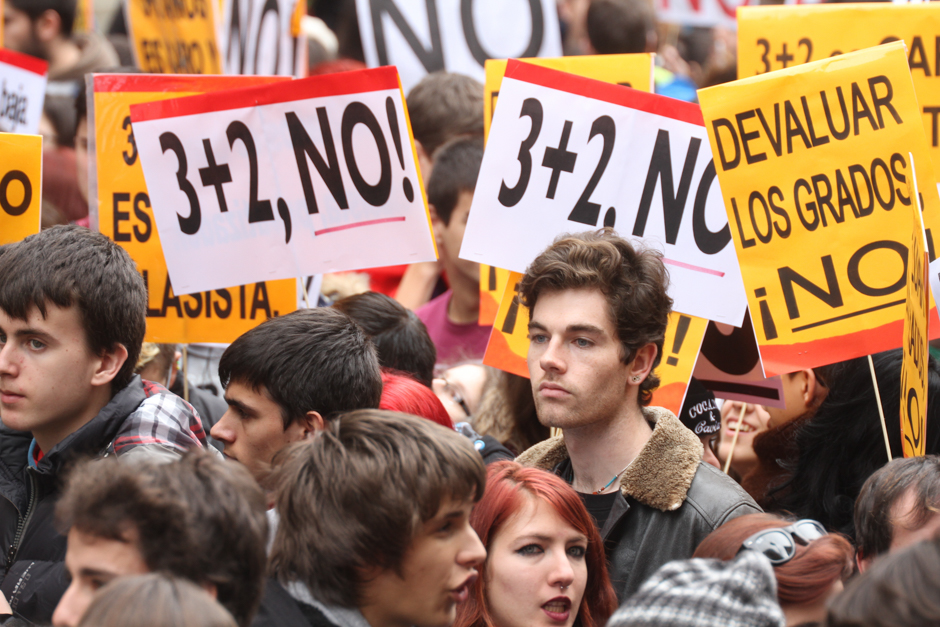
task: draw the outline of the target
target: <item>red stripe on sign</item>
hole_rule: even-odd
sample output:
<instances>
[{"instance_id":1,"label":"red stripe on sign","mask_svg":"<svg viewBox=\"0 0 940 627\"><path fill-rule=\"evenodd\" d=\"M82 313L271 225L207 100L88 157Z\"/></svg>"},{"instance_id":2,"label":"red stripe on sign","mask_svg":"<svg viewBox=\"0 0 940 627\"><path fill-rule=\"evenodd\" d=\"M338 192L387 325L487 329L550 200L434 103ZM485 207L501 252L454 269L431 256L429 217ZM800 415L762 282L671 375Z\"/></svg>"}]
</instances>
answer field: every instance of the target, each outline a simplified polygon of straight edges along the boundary
<instances>
[{"instance_id":1,"label":"red stripe on sign","mask_svg":"<svg viewBox=\"0 0 940 627\"><path fill-rule=\"evenodd\" d=\"M684 262L663 258L663 263L694 271L721 277L725 276L724 272L716 270L698 266Z\"/></svg>"},{"instance_id":2,"label":"red stripe on sign","mask_svg":"<svg viewBox=\"0 0 940 627\"><path fill-rule=\"evenodd\" d=\"M141 104L131 106L132 121L138 122L259 106L317 98L389 90L400 90L397 69L393 65L380 68L339 73L294 80L287 84L270 85L229 91L224 94L201 95Z\"/></svg>"},{"instance_id":3,"label":"red stripe on sign","mask_svg":"<svg viewBox=\"0 0 940 627\"><path fill-rule=\"evenodd\" d=\"M0 47L0 62L17 67L38 75L46 75L49 63L41 59Z\"/></svg>"},{"instance_id":4,"label":"red stripe on sign","mask_svg":"<svg viewBox=\"0 0 940 627\"><path fill-rule=\"evenodd\" d=\"M573 94L582 96L630 108L700 126L704 126L704 120L699 105L640 91L623 86L596 80L511 59L508 63L505 78L510 78Z\"/></svg>"},{"instance_id":5,"label":"red stripe on sign","mask_svg":"<svg viewBox=\"0 0 940 627\"><path fill-rule=\"evenodd\" d=\"M315 236L318 236L329 233L339 231L366 226L392 222L402 222L406 220L406 216L399 216L388 218L371 220L354 223L335 227L331 227L315 231Z\"/></svg>"},{"instance_id":6,"label":"red stripe on sign","mask_svg":"<svg viewBox=\"0 0 940 627\"><path fill-rule=\"evenodd\" d=\"M210 90L215 91L250 87L290 81L292 77L282 76L234 76L212 75L174 75L144 74L93 74L93 88L96 93L115 92L177 92L181 91L200 92Z\"/></svg>"}]
</instances>

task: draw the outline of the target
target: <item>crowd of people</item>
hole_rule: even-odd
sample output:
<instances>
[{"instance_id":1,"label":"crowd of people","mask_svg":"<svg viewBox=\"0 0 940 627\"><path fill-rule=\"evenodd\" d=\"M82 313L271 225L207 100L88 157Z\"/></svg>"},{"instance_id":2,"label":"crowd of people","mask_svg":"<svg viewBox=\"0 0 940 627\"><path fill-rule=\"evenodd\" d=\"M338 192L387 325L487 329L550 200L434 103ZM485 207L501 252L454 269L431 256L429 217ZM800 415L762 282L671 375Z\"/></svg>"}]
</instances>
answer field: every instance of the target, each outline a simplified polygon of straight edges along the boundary
<instances>
[{"instance_id":1,"label":"crowd of people","mask_svg":"<svg viewBox=\"0 0 940 627\"><path fill-rule=\"evenodd\" d=\"M899 415L900 350L874 355L875 391L867 357L783 375L784 407L722 401L693 378L679 416L653 403L672 298L661 253L606 229L560 236L531 263L518 285L518 303L529 312L528 379L480 364L492 327L480 323L480 267L458 256L483 155L483 87L472 78L448 72L431 73L408 94L407 103L441 262L327 276L317 304L266 320L222 348L207 348L206 376L180 364L180 345L145 343L148 289L128 251L87 226L88 130L82 75L116 66L118 56L102 36L71 34L75 3L65 0L7 0L4 5L5 45L50 61L50 84L67 100L46 99L55 175L44 181L44 230L0 250L0 624L99 627L320 627L621 627L630 625L751 626L906 626L940 624L940 431L940 366L930 357L926 456L903 459ZM720 33L688 32L668 46L645 0L560 0L568 54L659 51L671 69L657 73L657 89L676 95L728 78L727 39ZM337 33L336 50L352 59L313 58L312 73L359 67L347 2L313 5Z\"/></svg>"}]
</instances>

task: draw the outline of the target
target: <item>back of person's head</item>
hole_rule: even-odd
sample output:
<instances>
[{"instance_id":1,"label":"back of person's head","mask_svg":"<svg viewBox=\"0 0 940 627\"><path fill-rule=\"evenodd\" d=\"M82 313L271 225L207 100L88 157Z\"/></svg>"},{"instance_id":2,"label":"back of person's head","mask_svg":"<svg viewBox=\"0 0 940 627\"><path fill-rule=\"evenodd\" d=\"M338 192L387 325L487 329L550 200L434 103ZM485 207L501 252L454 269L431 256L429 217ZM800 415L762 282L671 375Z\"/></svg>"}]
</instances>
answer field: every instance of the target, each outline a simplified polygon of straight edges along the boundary
<instances>
[{"instance_id":1,"label":"back of person's head","mask_svg":"<svg viewBox=\"0 0 940 627\"><path fill-rule=\"evenodd\" d=\"M236 623L231 614L214 599L207 591L190 581L159 573L116 579L100 589L80 622L78 627L236 627Z\"/></svg>"},{"instance_id":2,"label":"back of person's head","mask_svg":"<svg viewBox=\"0 0 940 627\"><path fill-rule=\"evenodd\" d=\"M624 363L631 363L637 350L650 343L656 344L657 353L650 373L640 385L639 402L647 406L660 382L654 370L661 360L666 327L673 302L667 293L669 278L660 251L633 244L617 235L611 227L596 231L561 235L529 265L517 288L531 316L541 292L577 289L599 289L604 296L622 348L621 358Z\"/></svg>"},{"instance_id":3,"label":"back of person's head","mask_svg":"<svg viewBox=\"0 0 940 627\"><path fill-rule=\"evenodd\" d=\"M472 194L475 188L483 157L484 146L482 138L478 137L457 138L443 146L435 156L435 164L427 187L428 203L433 206L437 215L445 225L449 224L453 212L458 203L460 195L463 191Z\"/></svg>"},{"instance_id":4,"label":"back of person's head","mask_svg":"<svg viewBox=\"0 0 940 627\"><path fill-rule=\"evenodd\" d=\"M427 74L407 95L407 105L414 138L421 143L426 154L432 157L439 147L455 137L466 135L482 137L484 125L483 116L483 104L484 92L483 85L473 78L461 74L440 71Z\"/></svg>"},{"instance_id":5,"label":"back of person's head","mask_svg":"<svg viewBox=\"0 0 940 627\"><path fill-rule=\"evenodd\" d=\"M206 452L192 452L173 463L121 463L111 458L81 462L70 472L56 510L57 523L63 530L71 528L92 537L125 542L134 537L140 554L150 571L163 571L201 585L214 587L219 601L243 627L249 625L260 601L266 566L265 548L268 530L265 495L246 469L239 464L227 463Z\"/></svg>"},{"instance_id":6,"label":"back of person's head","mask_svg":"<svg viewBox=\"0 0 940 627\"><path fill-rule=\"evenodd\" d=\"M31 21L35 21L45 12L51 10L59 15L61 27L60 35L65 38L71 37L74 25L77 4L76 0L5 0L11 7L28 15Z\"/></svg>"},{"instance_id":7,"label":"back of person's head","mask_svg":"<svg viewBox=\"0 0 940 627\"><path fill-rule=\"evenodd\" d=\"M778 589L778 598L781 605L810 605L822 600L830 593L834 584L846 578L852 571L853 547L845 537L836 533L829 533L804 545L797 542L794 556L788 562L774 566ZM759 532L771 529L788 527L794 522L773 514L747 514L733 519L706 536L694 553L694 558L715 558L727 561L733 560L747 539Z\"/></svg>"},{"instance_id":8,"label":"back of person's head","mask_svg":"<svg viewBox=\"0 0 940 627\"><path fill-rule=\"evenodd\" d=\"M828 608L827 627L917 627L940 624L940 540L936 539L921 542L885 556L875 562L872 567L848 583L844 591L831 602Z\"/></svg>"},{"instance_id":9,"label":"back of person's head","mask_svg":"<svg viewBox=\"0 0 940 627\"><path fill-rule=\"evenodd\" d=\"M577 610L577 624L583 627L602 627L617 606L617 600L608 575L603 542L593 520L575 491L559 477L543 470L524 466L511 460L491 464L487 470L486 492L471 514L471 524L489 552L500 529L532 499L548 503L565 522L587 538L587 551L585 556L588 578L580 606ZM494 623L486 598L487 565L483 575L472 584L468 600L459 607L455 627L485 626L493 627Z\"/></svg>"},{"instance_id":10,"label":"back of person's head","mask_svg":"<svg viewBox=\"0 0 940 627\"><path fill-rule=\"evenodd\" d=\"M412 312L390 297L377 292L367 292L340 299L332 306L353 319L369 336L375 345L381 367L388 368L407 373L426 386L431 388L436 357L436 349L423 322Z\"/></svg>"},{"instance_id":11,"label":"back of person's head","mask_svg":"<svg viewBox=\"0 0 940 627\"><path fill-rule=\"evenodd\" d=\"M488 374L477 414L473 420L474 428L483 435L491 435L517 455L532 446L550 437L550 430L539 422L535 407L531 383L526 377L494 369Z\"/></svg>"},{"instance_id":12,"label":"back of person's head","mask_svg":"<svg viewBox=\"0 0 940 627\"><path fill-rule=\"evenodd\" d=\"M264 390L281 409L285 429L311 411L316 411L327 421L339 413L355 409L379 407L382 386L380 369L375 347L360 327L345 314L333 308L301 309L269 320L243 334L225 350L219 364L219 376L224 387L234 381L258 391Z\"/></svg>"},{"instance_id":13,"label":"back of person's head","mask_svg":"<svg viewBox=\"0 0 940 627\"><path fill-rule=\"evenodd\" d=\"M285 583L298 581L306 585L317 600L332 605L357 608L362 602L363 572L373 567L397 570L422 524L435 516L446 501L480 500L485 486L485 470L480 456L466 437L425 419L384 410L361 410L344 414L309 440L292 445L282 453L276 473L276 506L280 519L269 558L272 574Z\"/></svg>"},{"instance_id":14,"label":"back of person's head","mask_svg":"<svg viewBox=\"0 0 940 627\"><path fill-rule=\"evenodd\" d=\"M34 306L44 318L50 305L65 309L76 306L86 335L89 352L97 355L121 345L127 350L127 358L111 382L112 394L122 390L132 379L144 336L146 324L147 293L142 277L127 252L100 233L78 226L59 226L48 229L7 246L0 260L0 307L9 317L26 320Z\"/></svg>"},{"instance_id":15,"label":"back of person's head","mask_svg":"<svg viewBox=\"0 0 940 627\"><path fill-rule=\"evenodd\" d=\"M655 34L655 15L651 3L646 0L591 0L587 13L587 30L589 41L597 54L643 53L648 51L648 37Z\"/></svg>"},{"instance_id":16,"label":"back of person's head","mask_svg":"<svg viewBox=\"0 0 940 627\"><path fill-rule=\"evenodd\" d=\"M157 382L169 387L169 377L172 365L176 355L177 344L144 342L134 371L144 379Z\"/></svg>"},{"instance_id":17,"label":"back of person's head","mask_svg":"<svg viewBox=\"0 0 940 627\"><path fill-rule=\"evenodd\" d=\"M890 550L898 527L910 532L923 528L932 518L940 514L940 456L930 455L895 459L871 475L862 487L855 505L855 519L856 545L861 559L869 560ZM911 509L907 512L899 512L897 506L909 494Z\"/></svg>"},{"instance_id":18,"label":"back of person's head","mask_svg":"<svg viewBox=\"0 0 940 627\"><path fill-rule=\"evenodd\" d=\"M383 369L382 374L383 389L379 409L409 414L427 419L448 428L453 429L454 425L441 401L433 391L405 374Z\"/></svg>"}]
</instances>

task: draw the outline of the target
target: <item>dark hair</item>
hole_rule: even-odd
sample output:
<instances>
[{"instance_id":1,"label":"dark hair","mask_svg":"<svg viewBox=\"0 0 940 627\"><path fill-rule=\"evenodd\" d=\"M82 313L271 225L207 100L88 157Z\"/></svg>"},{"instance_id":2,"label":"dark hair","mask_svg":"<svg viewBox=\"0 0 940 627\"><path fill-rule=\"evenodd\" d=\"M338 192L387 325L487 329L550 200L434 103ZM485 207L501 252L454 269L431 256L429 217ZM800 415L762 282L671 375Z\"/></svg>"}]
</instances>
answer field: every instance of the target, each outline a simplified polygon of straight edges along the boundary
<instances>
[{"instance_id":1,"label":"dark hair","mask_svg":"<svg viewBox=\"0 0 940 627\"><path fill-rule=\"evenodd\" d=\"M848 583L844 591L829 604L826 625L830 627L917 627L940 624L940 541L935 538L914 545L879 559L866 571Z\"/></svg>"},{"instance_id":2,"label":"dark hair","mask_svg":"<svg viewBox=\"0 0 940 627\"><path fill-rule=\"evenodd\" d=\"M375 345L380 366L408 373L424 385L431 387L436 356L436 349L423 322L412 312L390 297L377 292L368 292L342 298L332 306L352 318L369 336Z\"/></svg>"},{"instance_id":3,"label":"dark hair","mask_svg":"<svg viewBox=\"0 0 940 627\"><path fill-rule=\"evenodd\" d=\"M276 471L276 506L280 519L270 556L271 572L283 582L299 581L306 584L315 598L328 604L356 607L362 603L362 570L374 566L397 571L421 524L435 517L445 500L481 499L485 484L485 471L482 460L468 438L428 420L410 415L380 410L359 410L343 415L309 440L289 446L280 457L281 465Z\"/></svg>"},{"instance_id":4,"label":"dark hair","mask_svg":"<svg viewBox=\"0 0 940 627\"><path fill-rule=\"evenodd\" d=\"M809 420L800 427L795 440L798 456L790 480L770 495L773 509L792 512L799 517L816 519L829 529L837 530L854 540L856 536L854 521L855 502L865 481L878 469L888 462L879 413L867 357L862 357L826 367L824 381L828 389L827 395ZM882 406L893 457L902 457L900 434L900 377L903 352L899 349L872 355L878 381ZM932 357L928 363L928 394L926 443L925 447L927 454L940 452L940 372Z\"/></svg>"},{"instance_id":5,"label":"dark hair","mask_svg":"<svg viewBox=\"0 0 940 627\"><path fill-rule=\"evenodd\" d=\"M107 458L82 462L70 472L61 498L56 507L56 520L62 530L73 527L88 535L118 541L126 541L129 526L135 530L140 554L151 571L165 571L200 585L211 584L216 588L219 602L229 610L241 627L249 625L260 601L266 566L265 548L268 530L265 494L241 464L227 463L206 452L197 451L185 454L180 461L160 464L142 462L130 464Z\"/></svg>"},{"instance_id":6,"label":"dark hair","mask_svg":"<svg viewBox=\"0 0 940 627\"><path fill-rule=\"evenodd\" d=\"M54 11L60 16L61 24L61 33L63 37L67 38L71 37L75 19L77 3L76 0L6 0L14 9L26 13L32 22L38 19L45 11L50 10Z\"/></svg>"},{"instance_id":7,"label":"dark hair","mask_svg":"<svg viewBox=\"0 0 940 627\"><path fill-rule=\"evenodd\" d=\"M285 428L311 411L316 411L327 421L340 412L379 406L382 386L379 365L375 348L362 329L341 311L330 308L302 309L268 320L240 336L224 351L219 364L219 378L226 388L232 381L246 385L258 392L265 391L280 407Z\"/></svg>"},{"instance_id":8,"label":"dark hair","mask_svg":"<svg viewBox=\"0 0 940 627\"><path fill-rule=\"evenodd\" d=\"M447 411L438 397L431 389L418 382L404 373L383 369L382 373L383 389L379 409L404 413L424 418L448 428L454 429L454 425Z\"/></svg>"},{"instance_id":9,"label":"dark hair","mask_svg":"<svg viewBox=\"0 0 940 627\"><path fill-rule=\"evenodd\" d=\"M669 278L659 251L639 246L635 247L608 227L597 231L562 235L531 263L518 285L523 305L527 307L531 316L541 292L588 288L600 289L608 302L610 316L622 345L621 358L626 365L633 360L638 349L650 343L656 344L657 352L651 372L641 384L638 398L641 405L648 405L660 381L654 370L661 360L666 328L673 301L667 294Z\"/></svg>"},{"instance_id":10,"label":"dark hair","mask_svg":"<svg viewBox=\"0 0 940 627\"><path fill-rule=\"evenodd\" d=\"M483 108L484 86L476 80L466 75L441 71L427 74L409 93L406 101L414 138L421 143L429 157L433 156L439 147L455 137L466 135L483 136L484 124Z\"/></svg>"},{"instance_id":11,"label":"dark hair","mask_svg":"<svg viewBox=\"0 0 940 627\"><path fill-rule=\"evenodd\" d=\"M142 277L127 252L100 233L78 226L56 226L7 246L0 260L0 307L10 317L25 320L34 306L45 318L48 306L52 305L62 308L77 307L91 353L98 354L111 350L119 343L127 349L128 357L111 383L112 394L117 393L131 381L144 337L146 325L147 292Z\"/></svg>"},{"instance_id":12,"label":"dark hair","mask_svg":"<svg viewBox=\"0 0 940 627\"><path fill-rule=\"evenodd\" d=\"M437 153L427 189L428 203L434 206L435 211L444 224L448 225L461 193L474 191L482 162L484 146L482 137L457 138L443 146Z\"/></svg>"},{"instance_id":13,"label":"dark hair","mask_svg":"<svg viewBox=\"0 0 940 627\"><path fill-rule=\"evenodd\" d=\"M894 527L899 522L894 519L894 506L910 490L915 497L910 519L904 522L904 526L914 529L923 527L933 515L940 513L940 456L928 455L909 458L894 459L869 477L864 484L856 501L854 518L857 548L861 557L868 559L888 552L894 536Z\"/></svg>"},{"instance_id":14,"label":"dark hair","mask_svg":"<svg viewBox=\"0 0 940 627\"><path fill-rule=\"evenodd\" d=\"M79 627L236 627L233 616L203 589L190 581L160 573L143 575L122 577L112 581L95 593L92 601L79 623Z\"/></svg>"},{"instance_id":15,"label":"dark hair","mask_svg":"<svg viewBox=\"0 0 940 627\"><path fill-rule=\"evenodd\" d=\"M586 22L587 34L592 47L599 54L646 53L648 33L655 29L655 15L649 2L645 0L592 0L587 11Z\"/></svg>"},{"instance_id":16,"label":"dark hair","mask_svg":"<svg viewBox=\"0 0 940 627\"><path fill-rule=\"evenodd\" d=\"M826 597L834 583L845 579L852 573L854 551L849 541L842 534L830 533L805 545L797 543L795 556L789 561L774 567L777 584L777 595L780 604L812 604ZM738 554L744 542L751 536L761 531L789 526L793 521L774 514L763 513L739 516L720 526L703 540L694 553L692 558L714 558L729 562Z\"/></svg>"},{"instance_id":17,"label":"dark hair","mask_svg":"<svg viewBox=\"0 0 940 627\"><path fill-rule=\"evenodd\" d=\"M585 555L588 578L580 606L572 609L578 613L575 625L582 627L602 627L617 607L617 598L609 577L603 541L593 520L576 492L561 478L544 470L523 466L515 461L502 461L491 464L487 470L487 490L471 514L471 523L488 552L503 525L523 508L528 500L535 499L549 503L563 520L587 538L587 551ZM486 598L486 564L483 568L484 574L472 584L468 600L458 606L455 627L495 627Z\"/></svg>"},{"instance_id":18,"label":"dark hair","mask_svg":"<svg viewBox=\"0 0 940 627\"><path fill-rule=\"evenodd\" d=\"M550 437L550 429L539 422L537 414L530 380L515 374L494 369L488 370L480 405L473 422L474 427L479 433L494 437L517 455L538 443Z\"/></svg>"}]
</instances>

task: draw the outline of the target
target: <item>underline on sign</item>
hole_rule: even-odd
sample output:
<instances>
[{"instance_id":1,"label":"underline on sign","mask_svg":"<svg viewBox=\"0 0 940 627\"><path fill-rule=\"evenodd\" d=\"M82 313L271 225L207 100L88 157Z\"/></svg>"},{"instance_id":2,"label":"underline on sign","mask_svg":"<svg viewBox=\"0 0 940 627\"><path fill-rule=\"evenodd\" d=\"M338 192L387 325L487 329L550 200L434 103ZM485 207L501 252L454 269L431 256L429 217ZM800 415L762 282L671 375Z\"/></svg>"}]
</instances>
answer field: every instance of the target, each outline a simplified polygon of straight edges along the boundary
<instances>
[{"instance_id":1,"label":"underline on sign","mask_svg":"<svg viewBox=\"0 0 940 627\"><path fill-rule=\"evenodd\" d=\"M402 222L406 220L406 216L397 216L399 217L394 217L371 220L348 224L340 226L327 228L315 231L315 236L319 236L324 234L360 227L392 222Z\"/></svg>"},{"instance_id":2,"label":"underline on sign","mask_svg":"<svg viewBox=\"0 0 940 627\"><path fill-rule=\"evenodd\" d=\"M902 299L872 307L855 312L850 313L813 323L791 329L794 333L810 329L862 315L903 304L907 301Z\"/></svg>"},{"instance_id":3,"label":"underline on sign","mask_svg":"<svg viewBox=\"0 0 940 627\"><path fill-rule=\"evenodd\" d=\"M722 277L726 274L721 271L715 270L694 265L679 261L663 258L663 263L677 266L686 269L716 276Z\"/></svg>"}]
</instances>

